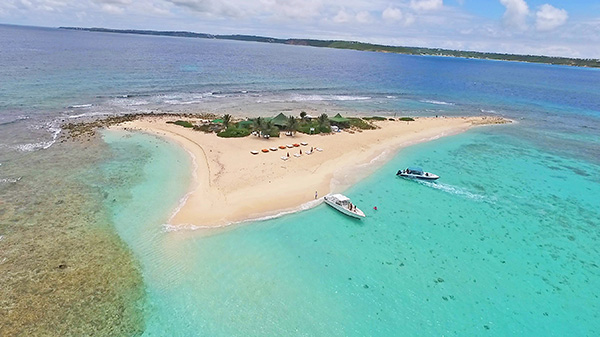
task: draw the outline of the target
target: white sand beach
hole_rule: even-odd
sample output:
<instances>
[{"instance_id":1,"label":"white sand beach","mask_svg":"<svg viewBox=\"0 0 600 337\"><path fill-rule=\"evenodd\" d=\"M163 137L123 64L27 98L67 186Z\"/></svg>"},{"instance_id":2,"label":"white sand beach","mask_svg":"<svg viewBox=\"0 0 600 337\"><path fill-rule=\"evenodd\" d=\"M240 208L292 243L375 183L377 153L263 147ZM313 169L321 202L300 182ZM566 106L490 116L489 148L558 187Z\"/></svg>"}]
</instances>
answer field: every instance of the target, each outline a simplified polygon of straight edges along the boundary
<instances>
[{"instance_id":1,"label":"white sand beach","mask_svg":"<svg viewBox=\"0 0 600 337\"><path fill-rule=\"evenodd\" d=\"M309 135L297 133L292 137L281 134L280 138L265 139L254 136L242 138L221 138L212 133L205 133L165 122L175 118L159 117L145 117L121 124L112 128L149 132L175 141L189 152L195 163L194 181L178 212L169 220L171 228L207 228L223 226L233 223L276 215L320 202L321 197L333 192L341 192L350 185L365 177L379 167L400 149L409 145L463 132L474 126L480 125L504 123L504 119L492 117L417 118L414 122L386 121L375 122L379 129L351 133L346 131L323 135ZM280 149L279 145L308 143L304 146ZM273 147L278 151L260 152ZM254 149L259 154L251 154ZM311 147L314 152L309 155Z\"/></svg>"}]
</instances>

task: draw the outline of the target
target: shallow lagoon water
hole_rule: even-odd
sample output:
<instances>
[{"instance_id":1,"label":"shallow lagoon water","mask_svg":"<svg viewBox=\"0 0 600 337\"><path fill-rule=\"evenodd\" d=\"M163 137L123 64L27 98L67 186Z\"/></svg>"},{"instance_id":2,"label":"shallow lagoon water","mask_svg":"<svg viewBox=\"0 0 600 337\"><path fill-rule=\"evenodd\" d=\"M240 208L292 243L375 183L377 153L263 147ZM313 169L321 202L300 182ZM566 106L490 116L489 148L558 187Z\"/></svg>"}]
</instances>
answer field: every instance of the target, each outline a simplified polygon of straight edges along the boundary
<instances>
[{"instance_id":1,"label":"shallow lagoon water","mask_svg":"<svg viewBox=\"0 0 600 337\"><path fill-rule=\"evenodd\" d=\"M115 209L115 226L142 263L147 295L146 336L188 335L232 336L253 335L282 335L389 336L401 331L403 335L548 335L594 335L600 330L597 286L600 282L598 235L599 215L594 199L600 192L598 166L577 162L515 142L501 132L504 126L479 128L464 134L404 149L392 161L346 192L368 215L363 221L350 219L323 204L313 209L271 220L234 226L207 236L200 231L164 232L163 227L166 205L175 205L184 185L167 192L162 189L185 180L185 164L173 171L172 163L177 149L150 136L108 139L110 146L138 146L147 142L158 147L142 171L153 172L132 189L129 201ZM415 162L442 176L438 182L428 183L396 178L395 171ZM164 196L160 207L144 207L156 201L158 191Z\"/></svg>"}]
</instances>

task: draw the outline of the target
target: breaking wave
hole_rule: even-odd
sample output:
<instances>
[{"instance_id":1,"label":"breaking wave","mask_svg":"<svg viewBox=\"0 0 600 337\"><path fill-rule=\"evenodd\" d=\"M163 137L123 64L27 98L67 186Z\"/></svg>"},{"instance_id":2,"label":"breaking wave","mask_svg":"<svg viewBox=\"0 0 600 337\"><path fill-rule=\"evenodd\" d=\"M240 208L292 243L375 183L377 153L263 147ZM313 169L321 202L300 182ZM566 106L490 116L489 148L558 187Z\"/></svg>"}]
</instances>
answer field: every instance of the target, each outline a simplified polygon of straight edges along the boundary
<instances>
[{"instance_id":1,"label":"breaking wave","mask_svg":"<svg viewBox=\"0 0 600 337\"><path fill-rule=\"evenodd\" d=\"M33 143L19 144L12 147L23 152L29 152L42 149L47 149L51 147L56 141L62 130L56 123L52 122L53 123L48 123L43 126L37 128L46 128L52 135L52 139L48 141L42 141Z\"/></svg>"},{"instance_id":2,"label":"breaking wave","mask_svg":"<svg viewBox=\"0 0 600 337\"><path fill-rule=\"evenodd\" d=\"M454 103L446 102L442 101L432 100L420 100L420 102L425 103L433 104L438 105L443 105L452 106L456 104Z\"/></svg>"}]
</instances>

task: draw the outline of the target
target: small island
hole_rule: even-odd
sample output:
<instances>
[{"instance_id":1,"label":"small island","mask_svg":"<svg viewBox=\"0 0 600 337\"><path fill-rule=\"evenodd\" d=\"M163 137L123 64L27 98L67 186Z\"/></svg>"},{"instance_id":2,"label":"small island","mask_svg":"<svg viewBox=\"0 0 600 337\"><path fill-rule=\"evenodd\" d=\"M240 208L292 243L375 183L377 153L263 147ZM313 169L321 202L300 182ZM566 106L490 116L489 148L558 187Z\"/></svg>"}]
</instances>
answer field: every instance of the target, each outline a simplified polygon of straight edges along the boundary
<instances>
[{"instance_id":1,"label":"small island","mask_svg":"<svg viewBox=\"0 0 600 337\"><path fill-rule=\"evenodd\" d=\"M321 202L321 197L334 192L340 192L367 176L391 158L403 147L463 132L475 126L507 123L511 122L501 117L430 117L426 118L344 117L339 114L331 118L324 114L312 117L302 113L299 117L280 114L273 117L235 118L230 115L140 115L84 125L106 126L117 132L145 132L159 136L179 144L191 155L195 172L189 172L194 179L182 203L166 225L169 230L221 227L240 222L272 217L315 206ZM82 126L70 125L65 128L84 135L90 130Z\"/></svg>"}]
</instances>

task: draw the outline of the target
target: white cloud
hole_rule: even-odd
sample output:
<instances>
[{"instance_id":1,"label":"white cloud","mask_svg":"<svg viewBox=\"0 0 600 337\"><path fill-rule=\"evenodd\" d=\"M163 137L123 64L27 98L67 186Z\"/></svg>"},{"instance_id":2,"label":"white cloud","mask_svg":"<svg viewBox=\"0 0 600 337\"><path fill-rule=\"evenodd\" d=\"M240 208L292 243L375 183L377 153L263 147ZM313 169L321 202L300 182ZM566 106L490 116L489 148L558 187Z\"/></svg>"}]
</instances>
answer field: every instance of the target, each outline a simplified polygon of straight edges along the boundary
<instances>
[{"instance_id":1,"label":"white cloud","mask_svg":"<svg viewBox=\"0 0 600 337\"><path fill-rule=\"evenodd\" d=\"M411 0L410 5L411 8L416 11L429 11L441 9L443 6L443 0Z\"/></svg>"},{"instance_id":2,"label":"white cloud","mask_svg":"<svg viewBox=\"0 0 600 337\"><path fill-rule=\"evenodd\" d=\"M164 0L167 2L180 7L186 8L195 12L213 16L231 17L235 18L243 16L249 9L247 2L229 1L197 0Z\"/></svg>"},{"instance_id":3,"label":"white cloud","mask_svg":"<svg viewBox=\"0 0 600 337\"><path fill-rule=\"evenodd\" d=\"M367 11L362 11L356 14L356 21L360 23L368 23L372 21L372 18L369 12Z\"/></svg>"},{"instance_id":4,"label":"white cloud","mask_svg":"<svg viewBox=\"0 0 600 337\"><path fill-rule=\"evenodd\" d=\"M527 25L526 21L529 14L529 8L527 4L524 0L500 0L501 4L506 7L506 10L503 17L504 22L507 26L521 30L527 30Z\"/></svg>"},{"instance_id":5,"label":"white cloud","mask_svg":"<svg viewBox=\"0 0 600 337\"><path fill-rule=\"evenodd\" d=\"M342 9L334 16L333 21L336 23L347 23L351 21L352 17L350 14L343 9Z\"/></svg>"},{"instance_id":6,"label":"white cloud","mask_svg":"<svg viewBox=\"0 0 600 337\"><path fill-rule=\"evenodd\" d=\"M391 21L398 21L402 20L403 16L403 14L401 10L397 8L393 7L387 7L382 13L382 17L384 20Z\"/></svg>"},{"instance_id":7,"label":"white cloud","mask_svg":"<svg viewBox=\"0 0 600 337\"><path fill-rule=\"evenodd\" d=\"M280 19L300 19L315 18L319 16L323 8L323 1L319 0L260 0L261 8L256 10L270 13Z\"/></svg>"},{"instance_id":8,"label":"white cloud","mask_svg":"<svg viewBox=\"0 0 600 337\"><path fill-rule=\"evenodd\" d=\"M556 8L548 4L543 4L540 8L536 13L536 26L537 30L542 31L547 31L552 30L556 28L565 24L568 18L568 14L566 10Z\"/></svg>"},{"instance_id":9,"label":"white cloud","mask_svg":"<svg viewBox=\"0 0 600 337\"><path fill-rule=\"evenodd\" d=\"M68 1L64 0L15 0L13 7L16 8L32 10L38 10L50 12L59 11L64 7L67 6Z\"/></svg>"}]
</instances>

